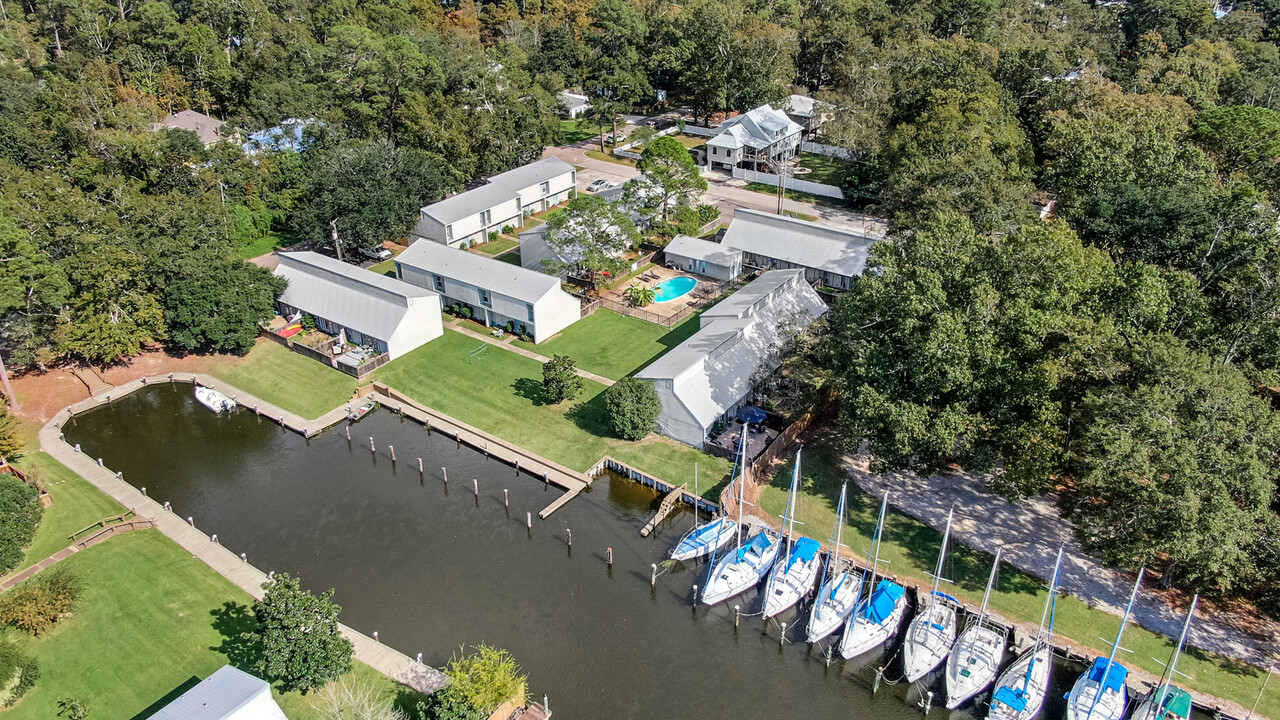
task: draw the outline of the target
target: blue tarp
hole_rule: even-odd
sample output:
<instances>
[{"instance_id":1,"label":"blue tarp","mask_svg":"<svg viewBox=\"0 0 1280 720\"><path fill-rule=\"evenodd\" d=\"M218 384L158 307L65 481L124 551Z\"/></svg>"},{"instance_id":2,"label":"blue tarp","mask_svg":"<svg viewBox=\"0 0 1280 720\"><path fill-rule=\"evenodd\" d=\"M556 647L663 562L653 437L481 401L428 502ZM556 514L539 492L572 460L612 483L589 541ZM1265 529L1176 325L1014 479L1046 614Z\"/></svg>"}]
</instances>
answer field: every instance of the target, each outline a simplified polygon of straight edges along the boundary
<instances>
[{"instance_id":1,"label":"blue tarp","mask_svg":"<svg viewBox=\"0 0 1280 720\"><path fill-rule=\"evenodd\" d=\"M788 564L787 570L797 562L807 562L812 560L817 554L820 549L820 543L809 538L803 537L796 541L793 547Z\"/></svg>"},{"instance_id":2,"label":"blue tarp","mask_svg":"<svg viewBox=\"0 0 1280 720\"><path fill-rule=\"evenodd\" d=\"M871 596L868 604L867 617L873 622L881 624L891 616L899 599L904 595L904 588L888 580L881 580L876 589Z\"/></svg>"},{"instance_id":3,"label":"blue tarp","mask_svg":"<svg viewBox=\"0 0 1280 720\"><path fill-rule=\"evenodd\" d=\"M1006 686L1001 686L995 693L993 699L1010 707L1016 712L1021 712L1026 708L1027 700L1023 692Z\"/></svg>"},{"instance_id":4,"label":"blue tarp","mask_svg":"<svg viewBox=\"0 0 1280 720\"><path fill-rule=\"evenodd\" d=\"M1106 670L1107 659L1099 657L1094 662L1088 673L1089 680L1103 684L1105 690L1123 691L1128 672L1127 668L1116 662L1111 662L1110 671ZM1105 671L1107 675L1105 684L1101 683Z\"/></svg>"},{"instance_id":5,"label":"blue tarp","mask_svg":"<svg viewBox=\"0 0 1280 720\"><path fill-rule=\"evenodd\" d=\"M940 591L932 591L933 595L935 595L951 602L954 604L958 605L962 604L956 598Z\"/></svg>"},{"instance_id":6,"label":"blue tarp","mask_svg":"<svg viewBox=\"0 0 1280 720\"><path fill-rule=\"evenodd\" d=\"M737 419L743 422L751 424L757 424L762 423L767 419L767 415L764 410L756 406L744 406L738 410L736 415Z\"/></svg>"},{"instance_id":7,"label":"blue tarp","mask_svg":"<svg viewBox=\"0 0 1280 720\"><path fill-rule=\"evenodd\" d=\"M758 554L762 554L772 543L765 533L761 532L754 536L747 544L740 547L737 552L737 557L740 562L753 547L758 549Z\"/></svg>"}]
</instances>

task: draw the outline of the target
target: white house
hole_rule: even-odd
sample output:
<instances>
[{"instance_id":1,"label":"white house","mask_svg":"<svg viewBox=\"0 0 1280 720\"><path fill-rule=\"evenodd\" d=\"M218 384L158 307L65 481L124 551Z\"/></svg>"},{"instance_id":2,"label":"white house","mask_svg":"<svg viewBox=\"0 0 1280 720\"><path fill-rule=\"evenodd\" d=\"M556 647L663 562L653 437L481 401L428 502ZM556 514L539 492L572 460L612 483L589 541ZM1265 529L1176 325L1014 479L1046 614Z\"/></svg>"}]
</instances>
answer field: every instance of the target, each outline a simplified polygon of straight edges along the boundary
<instances>
[{"instance_id":1,"label":"white house","mask_svg":"<svg viewBox=\"0 0 1280 720\"><path fill-rule=\"evenodd\" d=\"M587 96L563 91L557 94L557 99L560 106L568 118L572 119L577 118L584 114L588 108L589 104L589 100Z\"/></svg>"},{"instance_id":2,"label":"white house","mask_svg":"<svg viewBox=\"0 0 1280 720\"><path fill-rule=\"evenodd\" d=\"M269 684L263 680L230 666L226 665L187 691L151 716L149 720L288 720L273 698Z\"/></svg>"},{"instance_id":3,"label":"white house","mask_svg":"<svg viewBox=\"0 0 1280 720\"><path fill-rule=\"evenodd\" d=\"M459 305L471 308L472 317L490 327L506 328L509 322L516 333L529 334L537 344L581 319L581 306L577 299L562 290L559 278L512 265L495 259L434 243L418 243L401 253L395 261L397 277L410 284L440 293L444 306Z\"/></svg>"},{"instance_id":4,"label":"white house","mask_svg":"<svg viewBox=\"0 0 1280 720\"><path fill-rule=\"evenodd\" d=\"M313 316L320 330L335 335L343 333L349 344L371 347L377 354L388 353L393 360L442 335L441 302L437 293L312 252L279 253L279 264L274 273L288 281L288 286L276 302L281 314L287 317L300 313Z\"/></svg>"},{"instance_id":5,"label":"white house","mask_svg":"<svg viewBox=\"0 0 1280 720\"><path fill-rule=\"evenodd\" d=\"M768 105L763 105L747 112L729 119L719 125L717 133L707 141L707 162L711 168L720 167L731 169L744 165L756 170L772 161L792 158L797 154L804 128L789 118L787 114Z\"/></svg>"},{"instance_id":6,"label":"white house","mask_svg":"<svg viewBox=\"0 0 1280 720\"><path fill-rule=\"evenodd\" d=\"M703 446L717 421L730 419L740 407L749 402L755 373L775 370L781 359L778 352L792 336L826 312L826 305L804 279L801 270L776 270L767 272L700 316L700 329L687 340L639 372L636 376L653 381L662 405L657 427L660 433L696 448Z\"/></svg>"},{"instance_id":7,"label":"white house","mask_svg":"<svg viewBox=\"0 0 1280 720\"><path fill-rule=\"evenodd\" d=\"M491 177L481 186L453 196L421 209L418 222L409 235L409 242L426 239L454 247L484 241L490 232L499 231L506 226L523 227L524 217L550 208L573 197L576 187L576 171L573 166L553 156Z\"/></svg>"},{"instance_id":8,"label":"white house","mask_svg":"<svg viewBox=\"0 0 1280 720\"><path fill-rule=\"evenodd\" d=\"M882 239L809 221L754 210L736 209L733 219L721 242L725 246L742 250L745 265L775 269L799 268L804 270L807 281L839 290L851 289L855 278L862 274L872 245Z\"/></svg>"},{"instance_id":9,"label":"white house","mask_svg":"<svg viewBox=\"0 0 1280 720\"><path fill-rule=\"evenodd\" d=\"M677 235L665 249L667 265L690 272L726 281L731 280L742 274L743 261L741 250L718 243L683 235Z\"/></svg>"},{"instance_id":10,"label":"white house","mask_svg":"<svg viewBox=\"0 0 1280 720\"><path fill-rule=\"evenodd\" d=\"M805 135L811 135L819 130L822 124L833 115L835 108L831 104L819 101L809 96L793 94L787 98L784 107L784 111L791 120L802 127Z\"/></svg>"}]
</instances>

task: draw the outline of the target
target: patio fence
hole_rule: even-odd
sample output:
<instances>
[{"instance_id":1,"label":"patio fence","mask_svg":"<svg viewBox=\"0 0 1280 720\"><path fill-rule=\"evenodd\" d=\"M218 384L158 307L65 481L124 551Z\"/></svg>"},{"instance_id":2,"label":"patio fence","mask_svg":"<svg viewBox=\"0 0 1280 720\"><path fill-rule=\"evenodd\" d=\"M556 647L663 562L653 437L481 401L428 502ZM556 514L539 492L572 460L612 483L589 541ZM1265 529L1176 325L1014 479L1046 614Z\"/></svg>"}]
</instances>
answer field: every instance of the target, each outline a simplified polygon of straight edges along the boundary
<instances>
[{"instance_id":1,"label":"patio fence","mask_svg":"<svg viewBox=\"0 0 1280 720\"><path fill-rule=\"evenodd\" d=\"M358 367L352 367L346 364L338 363L332 355L331 350L337 339L333 338L321 344L319 349L294 341L279 334L267 328L262 328L262 334L280 344L300 354L315 360L356 378L359 379L390 361L389 354L385 353L377 356L367 361Z\"/></svg>"},{"instance_id":2,"label":"patio fence","mask_svg":"<svg viewBox=\"0 0 1280 720\"><path fill-rule=\"evenodd\" d=\"M797 179L793 177L787 177L785 181L786 189L812 194L817 196L844 199L844 194L840 187ZM731 175L735 178L778 187L778 175L770 173L765 173L739 168L734 168Z\"/></svg>"},{"instance_id":3,"label":"patio fence","mask_svg":"<svg viewBox=\"0 0 1280 720\"><path fill-rule=\"evenodd\" d=\"M842 159L851 159L854 153L849 149L836 146L827 145L815 142L804 142L801 146L801 151Z\"/></svg>"}]
</instances>

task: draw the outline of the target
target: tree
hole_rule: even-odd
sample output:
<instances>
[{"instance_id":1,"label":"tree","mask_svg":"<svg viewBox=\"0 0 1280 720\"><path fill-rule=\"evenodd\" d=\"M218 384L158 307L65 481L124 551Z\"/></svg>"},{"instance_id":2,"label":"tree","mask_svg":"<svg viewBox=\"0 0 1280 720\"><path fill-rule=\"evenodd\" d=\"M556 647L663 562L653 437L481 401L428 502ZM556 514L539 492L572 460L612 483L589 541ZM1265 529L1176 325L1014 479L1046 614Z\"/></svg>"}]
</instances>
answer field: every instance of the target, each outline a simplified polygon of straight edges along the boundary
<instances>
[{"instance_id":1,"label":"tree","mask_svg":"<svg viewBox=\"0 0 1280 720\"><path fill-rule=\"evenodd\" d=\"M627 288L624 294L631 304L638 307L644 307L655 302L657 294L655 288L648 285L638 284Z\"/></svg>"},{"instance_id":2,"label":"tree","mask_svg":"<svg viewBox=\"0 0 1280 720\"><path fill-rule=\"evenodd\" d=\"M385 241L403 238L412 225L420 208L443 197L446 185L434 161L421 152L399 148L386 141L348 142L329 150L315 149L309 159L307 186L295 214L294 222L298 231L311 238L326 238L336 231L341 254L346 250L372 247Z\"/></svg>"},{"instance_id":3,"label":"tree","mask_svg":"<svg viewBox=\"0 0 1280 720\"><path fill-rule=\"evenodd\" d=\"M1224 175L1237 171L1244 171L1275 192L1280 189L1280 168L1277 160L1280 156L1280 113L1268 108L1253 106L1207 107L1193 122L1195 137L1216 159L1220 173Z\"/></svg>"},{"instance_id":4,"label":"tree","mask_svg":"<svg viewBox=\"0 0 1280 720\"><path fill-rule=\"evenodd\" d=\"M628 107L652 92L644 67L640 49L647 33L643 20L631 6L622 0L597 0L591 14L592 22L584 36L590 53L588 76L603 92L606 97L615 100Z\"/></svg>"},{"instance_id":5,"label":"tree","mask_svg":"<svg viewBox=\"0 0 1280 720\"><path fill-rule=\"evenodd\" d=\"M0 406L0 458L12 458L22 453L23 445L19 432L18 419L9 413L9 399L0 396L3 400L3 406Z\"/></svg>"},{"instance_id":6,"label":"tree","mask_svg":"<svg viewBox=\"0 0 1280 720\"><path fill-rule=\"evenodd\" d=\"M645 149L636 164L637 169L645 175L640 179L627 184L628 202L661 214L664 223L668 221L670 209L674 204L689 205L708 187L687 147L679 141L669 136L655 138Z\"/></svg>"},{"instance_id":7,"label":"tree","mask_svg":"<svg viewBox=\"0 0 1280 720\"><path fill-rule=\"evenodd\" d=\"M226 352L244 355L252 348L258 334L259 323L272 317L276 297L285 290L286 282L264 268L237 260L220 260L189 267L189 272L166 284L162 294L169 331L169 345L183 352L198 351Z\"/></svg>"},{"instance_id":8,"label":"tree","mask_svg":"<svg viewBox=\"0 0 1280 720\"><path fill-rule=\"evenodd\" d=\"M331 683L319 691L312 703L318 714L319 720L408 720L407 715L393 705L391 698L385 696L370 682L361 682L347 677L337 682Z\"/></svg>"},{"instance_id":9,"label":"tree","mask_svg":"<svg viewBox=\"0 0 1280 720\"><path fill-rule=\"evenodd\" d=\"M254 602L253 611L258 625L250 632L244 633L244 638L260 642L263 654L256 667L258 675L280 683L282 688L306 693L342 676L350 670L353 648L351 642L341 636L338 626L339 607L332 602L333 589L318 597L300 587L299 581L286 574L279 574L263 585L265 593L263 598Z\"/></svg>"},{"instance_id":10,"label":"tree","mask_svg":"<svg viewBox=\"0 0 1280 720\"><path fill-rule=\"evenodd\" d=\"M526 680L509 651L482 644L475 647L472 653L452 657L443 672L451 679L449 688L462 701L486 714L491 713L503 703L511 699L522 700Z\"/></svg>"},{"instance_id":11,"label":"tree","mask_svg":"<svg viewBox=\"0 0 1280 720\"><path fill-rule=\"evenodd\" d=\"M425 700L418 703L416 709L420 720L485 720L489 717L489 713L483 712L467 702L453 686L448 686L434 693Z\"/></svg>"},{"instance_id":12,"label":"tree","mask_svg":"<svg viewBox=\"0 0 1280 720\"><path fill-rule=\"evenodd\" d=\"M584 120L597 127L598 131L600 152L605 153L604 130L613 122L619 111L617 103L602 95L592 95L588 101L588 106L584 114Z\"/></svg>"},{"instance_id":13,"label":"tree","mask_svg":"<svg viewBox=\"0 0 1280 720\"><path fill-rule=\"evenodd\" d=\"M12 475L2 475L0 479L0 574L5 574L17 566L23 559L23 551L33 538L42 513L37 491Z\"/></svg>"},{"instance_id":14,"label":"tree","mask_svg":"<svg viewBox=\"0 0 1280 720\"><path fill-rule=\"evenodd\" d=\"M662 404L652 381L629 376L619 381L606 390L606 400L611 426L615 434L624 439L634 441L642 439L655 430L657 421L662 409Z\"/></svg>"},{"instance_id":15,"label":"tree","mask_svg":"<svg viewBox=\"0 0 1280 720\"><path fill-rule=\"evenodd\" d=\"M11 625L23 631L37 636L76 608L83 591L83 585L76 574L68 567L62 566L40 574L4 595L0 600L0 624Z\"/></svg>"},{"instance_id":16,"label":"tree","mask_svg":"<svg viewBox=\"0 0 1280 720\"><path fill-rule=\"evenodd\" d=\"M542 383L544 398L549 404L558 404L574 398L582 391L585 386L583 378L577 375L575 365L570 357L561 355L554 355L552 359L542 365L543 379Z\"/></svg>"},{"instance_id":17,"label":"tree","mask_svg":"<svg viewBox=\"0 0 1280 720\"><path fill-rule=\"evenodd\" d=\"M554 275L568 271L586 274L594 281L597 273L616 275L624 271L628 266L625 260L626 253L638 246L641 237L634 223L622 208L596 195L581 195L570 201L564 210L546 223L546 242L556 259L544 261L545 269Z\"/></svg>"}]
</instances>

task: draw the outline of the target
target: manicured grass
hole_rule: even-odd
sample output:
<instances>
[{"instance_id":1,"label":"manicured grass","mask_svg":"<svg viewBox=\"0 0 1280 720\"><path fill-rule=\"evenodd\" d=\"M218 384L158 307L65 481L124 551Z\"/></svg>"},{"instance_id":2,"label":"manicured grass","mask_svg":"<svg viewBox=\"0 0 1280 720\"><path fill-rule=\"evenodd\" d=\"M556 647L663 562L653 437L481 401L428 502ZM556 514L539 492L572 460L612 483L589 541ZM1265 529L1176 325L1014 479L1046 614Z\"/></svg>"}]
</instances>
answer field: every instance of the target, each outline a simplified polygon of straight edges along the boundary
<instances>
[{"instance_id":1,"label":"manicured grass","mask_svg":"<svg viewBox=\"0 0 1280 720\"><path fill-rule=\"evenodd\" d=\"M621 286L654 267L655 263L650 262L643 265L625 275L605 284L601 285L602 288L609 289L614 289Z\"/></svg>"},{"instance_id":2,"label":"manicured grass","mask_svg":"<svg viewBox=\"0 0 1280 720\"><path fill-rule=\"evenodd\" d=\"M788 189L785 196L792 200L841 209L846 209L846 204L842 200L814 195L794 190ZM760 183L749 183L744 187L749 190L777 197L777 186ZM816 218L806 215L802 219Z\"/></svg>"},{"instance_id":3,"label":"manicured grass","mask_svg":"<svg viewBox=\"0 0 1280 720\"><path fill-rule=\"evenodd\" d=\"M668 480L689 478L697 461L703 478L718 478L729 473L730 464L655 434L635 443L612 438L601 384L588 381L583 393L575 400L558 405L545 405L542 400L541 363L493 346L468 361L468 354L482 344L478 340L447 330L443 336L374 372L373 376L420 402L576 470L585 471L606 453L625 463Z\"/></svg>"},{"instance_id":4,"label":"manicured grass","mask_svg":"<svg viewBox=\"0 0 1280 720\"><path fill-rule=\"evenodd\" d=\"M23 471L37 474L50 493L52 505L44 510L34 539L17 571L28 567L71 545L70 535L103 518L124 513L124 508L44 452L37 452L25 456L16 464Z\"/></svg>"},{"instance_id":5,"label":"manicured grass","mask_svg":"<svg viewBox=\"0 0 1280 720\"><path fill-rule=\"evenodd\" d=\"M240 259L247 259L257 257L296 243L300 238L292 233L284 231L272 231L263 237L247 245L236 247L235 252Z\"/></svg>"},{"instance_id":6,"label":"manicured grass","mask_svg":"<svg viewBox=\"0 0 1280 720\"><path fill-rule=\"evenodd\" d=\"M378 263L367 268L369 271L384 275L393 278L396 276L395 269L395 262L394 258L392 258Z\"/></svg>"},{"instance_id":7,"label":"manicured grass","mask_svg":"<svg viewBox=\"0 0 1280 720\"><path fill-rule=\"evenodd\" d=\"M496 258L500 261L517 266L522 266L522 259L520 250L517 246L517 248L501 255Z\"/></svg>"},{"instance_id":8,"label":"manicured grass","mask_svg":"<svg viewBox=\"0 0 1280 720\"><path fill-rule=\"evenodd\" d=\"M583 153L588 157L598 160L634 167L634 161L624 158L617 157L609 154L602 153L597 150L587 150Z\"/></svg>"},{"instance_id":9,"label":"manicured grass","mask_svg":"<svg viewBox=\"0 0 1280 720\"><path fill-rule=\"evenodd\" d=\"M670 329L636 318L602 309L572 325L548 341L535 345L516 340L512 343L547 356L559 354L571 357L579 368L616 380L633 373L685 340L699 328L696 314Z\"/></svg>"},{"instance_id":10,"label":"manicured grass","mask_svg":"<svg viewBox=\"0 0 1280 720\"><path fill-rule=\"evenodd\" d=\"M260 339L247 357L228 361L212 370L213 375L262 399L309 419L316 418L349 400L359 383L352 377L267 339Z\"/></svg>"},{"instance_id":11,"label":"manicured grass","mask_svg":"<svg viewBox=\"0 0 1280 720\"><path fill-rule=\"evenodd\" d=\"M477 246L475 249L490 256L496 256L508 251L518 246L520 242L515 239L504 237L500 237L496 240L487 242Z\"/></svg>"},{"instance_id":12,"label":"manicured grass","mask_svg":"<svg viewBox=\"0 0 1280 720\"><path fill-rule=\"evenodd\" d=\"M799 167L810 169L809 173L794 175L798 179L841 187L847 168L844 163L835 158L811 153L801 153L798 162Z\"/></svg>"},{"instance_id":13,"label":"manicured grass","mask_svg":"<svg viewBox=\"0 0 1280 720\"><path fill-rule=\"evenodd\" d=\"M562 120L560 124L562 133L562 144L568 145L577 143L587 139L596 139L598 142L599 134L599 129L595 126L590 125L587 121L579 119L574 119L570 120Z\"/></svg>"},{"instance_id":14,"label":"manicured grass","mask_svg":"<svg viewBox=\"0 0 1280 720\"><path fill-rule=\"evenodd\" d=\"M804 534L826 543L833 523L841 485L848 477L838 463L840 451L833 438L822 436L806 445L803 455L802 490L798 500L797 520L805 523ZM941 538L940 532L891 508L886 518L881 557L889 562L886 571L927 587L933 582L927 575L933 571ZM1179 681L1187 687L1250 706L1258 692L1265 672L1243 663L1192 649L1180 660L1179 669L1193 678ZM1061 596L1057 604L1054 633L1103 655L1108 649L1098 638L1114 638L1120 617L1098 610L1071 596ZM1047 594L1046 584L1005 564L990 603L995 612L1033 625L1038 624ZM946 590L972 605L980 604L993 557L953 542L947 559L945 576L955 581ZM864 493L849 481L849 510L843 540L854 552L864 556L869 551L881 500ZM1167 662L1175 642L1130 623L1122 644L1133 651L1125 660L1158 676L1164 669L1155 659ZM791 462L780 468L760 498L760 511L776 516L784 512L793 466ZM1271 717L1280 717L1280 688L1269 688L1258 710ZM1056 551L1052 548L1044 548L1046 554Z\"/></svg>"},{"instance_id":15,"label":"manicured grass","mask_svg":"<svg viewBox=\"0 0 1280 720\"><path fill-rule=\"evenodd\" d=\"M125 534L69 557L60 564L77 572L85 587L80 609L39 639L9 631L37 656L42 676L28 696L2 715L8 720L45 720L56 717L58 699L74 695L90 704L93 720L126 720L147 717L195 683L228 663L251 671L254 652L238 635L251 626L250 597L154 529ZM275 695L291 720L306 720L317 717L308 699L295 694ZM380 692L391 694L408 690L366 667L357 666L356 677L376 682Z\"/></svg>"}]
</instances>

